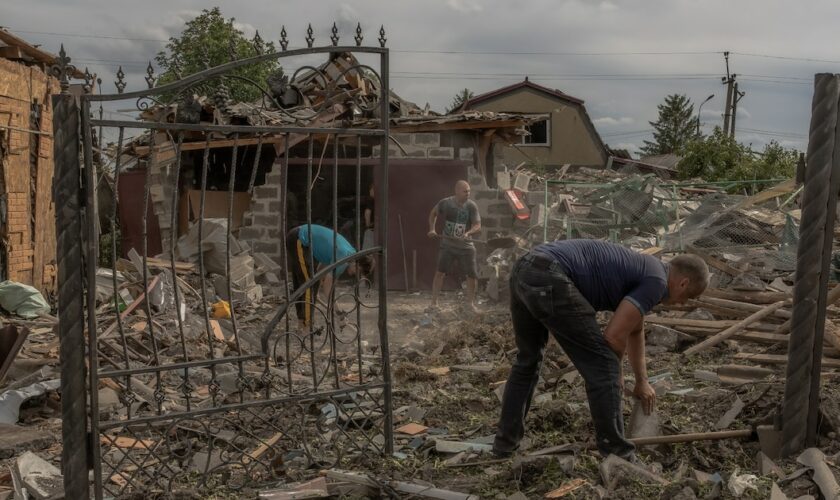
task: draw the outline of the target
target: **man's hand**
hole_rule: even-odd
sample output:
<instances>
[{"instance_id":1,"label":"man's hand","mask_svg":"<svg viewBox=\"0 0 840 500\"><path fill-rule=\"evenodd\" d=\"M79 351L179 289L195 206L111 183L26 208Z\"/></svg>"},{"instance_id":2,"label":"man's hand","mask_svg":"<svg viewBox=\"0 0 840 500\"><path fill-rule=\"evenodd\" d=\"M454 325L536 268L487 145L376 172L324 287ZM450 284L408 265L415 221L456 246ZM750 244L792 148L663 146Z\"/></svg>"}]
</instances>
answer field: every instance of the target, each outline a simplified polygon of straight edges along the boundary
<instances>
[{"instance_id":1,"label":"man's hand","mask_svg":"<svg viewBox=\"0 0 840 500\"><path fill-rule=\"evenodd\" d=\"M646 415L650 415L655 407L656 397L656 393L654 389L647 380L641 380L636 382L633 392L633 395L641 401L643 410Z\"/></svg>"},{"instance_id":2,"label":"man's hand","mask_svg":"<svg viewBox=\"0 0 840 500\"><path fill-rule=\"evenodd\" d=\"M431 238L437 238L438 235L435 230L430 230L427 234L428 237Z\"/></svg>"}]
</instances>

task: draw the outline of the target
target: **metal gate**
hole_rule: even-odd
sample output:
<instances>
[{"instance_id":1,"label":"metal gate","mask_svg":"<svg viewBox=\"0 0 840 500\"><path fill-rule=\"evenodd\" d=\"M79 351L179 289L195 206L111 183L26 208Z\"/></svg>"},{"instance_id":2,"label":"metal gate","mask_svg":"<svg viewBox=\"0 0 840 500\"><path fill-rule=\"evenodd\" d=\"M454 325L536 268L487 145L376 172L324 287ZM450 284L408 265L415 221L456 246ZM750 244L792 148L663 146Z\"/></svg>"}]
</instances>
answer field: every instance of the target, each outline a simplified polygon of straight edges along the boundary
<instances>
[{"instance_id":1,"label":"metal gate","mask_svg":"<svg viewBox=\"0 0 840 500\"><path fill-rule=\"evenodd\" d=\"M380 30L379 46L362 46L362 29L357 28L354 46L340 45L335 25L330 45L315 48L310 26L304 49L289 50L284 28L279 52L263 53L258 42L253 57L229 62L160 86L150 64L144 90L127 91L121 69L116 76L117 94L92 93L92 76L78 102L68 92L69 59L62 48L57 71L63 90L54 102L60 325L62 371L63 463L67 498L86 498L92 494L97 498L235 491L293 479L295 469L337 466L393 451L385 272L375 272L376 286L357 274L334 289L326 303L316 303L312 320L302 326L292 318L295 305L307 299L320 279L372 256L376 270L386 270L389 103L388 60L384 30ZM253 198L261 160L269 147L278 152L270 172L259 173L282 181L277 193L276 227L267 229L265 237L279 240L283 272L300 263L301 254L289 254L286 236L294 222L287 213L294 194L306 215L296 222L311 229L314 209L331 205L329 225L337 235L341 209L355 220L350 241L356 249L362 248L363 163L374 172L376 243L341 259L335 252L337 236L333 236L333 264L313 268L311 244L303 268L307 280L295 289L285 285L269 317L245 318L250 295L231 308L229 321L211 318L215 293L233 299L237 286L234 262L248 251L236 248L234 200L244 192L235 179L248 179L244 193ZM120 189L143 189L142 244L134 258L138 295L127 297L116 242ZM227 83L244 80L262 96L248 106L255 117L274 117L255 124L219 119L213 125L185 117L172 103L204 113L207 102L215 102L217 111L231 101L217 95L193 99L208 82L219 82L222 94ZM185 206L179 198L187 171L199 179L196 274L186 277L180 257L178 228ZM307 106L287 106L261 84L243 77L236 70L268 61L283 61L283 71L302 58L300 66L282 86ZM118 140L112 150L113 197L105 201L95 190L105 172L97 168L97 157L106 153L95 140L111 129ZM105 102L128 102L147 117L142 121L109 120L95 114ZM327 55L331 61L343 54L361 54L379 63L377 69L357 61L338 70L310 65L313 53ZM226 213L214 222L224 228L221 240L205 220L208 197L226 193ZM205 244L213 237L223 249L223 277L210 282ZM160 219L163 256L150 255L150 215ZM99 268L100 237L111 225L110 270ZM354 207L339 207L339 163L346 187L352 184ZM225 189L211 192L208 185L220 165L230 178ZM145 183L128 187L126 173L145 163ZM331 195L313 196L313 186L330 179ZM295 82L313 81L313 95L303 95ZM374 147L380 151L373 166L361 157ZM306 179L305 189L294 192L288 179ZM306 158L305 166L290 165L290 155ZM229 326L229 335L218 332L218 320ZM223 146L229 159L217 159Z\"/></svg>"}]
</instances>

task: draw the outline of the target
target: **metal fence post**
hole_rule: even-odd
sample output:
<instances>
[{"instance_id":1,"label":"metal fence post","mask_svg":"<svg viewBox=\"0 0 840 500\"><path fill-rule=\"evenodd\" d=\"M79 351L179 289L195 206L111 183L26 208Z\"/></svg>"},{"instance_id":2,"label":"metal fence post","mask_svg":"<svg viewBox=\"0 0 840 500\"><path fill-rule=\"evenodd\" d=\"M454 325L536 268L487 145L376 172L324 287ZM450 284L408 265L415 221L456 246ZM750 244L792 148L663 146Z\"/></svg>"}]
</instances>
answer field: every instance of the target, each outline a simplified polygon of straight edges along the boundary
<instances>
[{"instance_id":1,"label":"metal fence post","mask_svg":"<svg viewBox=\"0 0 840 500\"><path fill-rule=\"evenodd\" d=\"M786 378L785 395L782 411L782 454L787 456L815 443L819 397L819 387L828 277L838 186L840 182L840 157L838 133L838 105L840 101L840 75L817 74L815 80L808 148L809 167L805 173L805 186L802 199L802 223L797 251L796 277Z\"/></svg>"},{"instance_id":2,"label":"metal fence post","mask_svg":"<svg viewBox=\"0 0 840 500\"><path fill-rule=\"evenodd\" d=\"M65 496L69 498L89 498L87 417L84 319L84 287L82 245L81 202L81 176L79 158L79 112L74 98L68 91L67 75L70 61L62 47L55 72L60 78L62 93L53 97L54 167L53 194L56 209L57 265L60 354L62 431L62 467Z\"/></svg>"}]
</instances>

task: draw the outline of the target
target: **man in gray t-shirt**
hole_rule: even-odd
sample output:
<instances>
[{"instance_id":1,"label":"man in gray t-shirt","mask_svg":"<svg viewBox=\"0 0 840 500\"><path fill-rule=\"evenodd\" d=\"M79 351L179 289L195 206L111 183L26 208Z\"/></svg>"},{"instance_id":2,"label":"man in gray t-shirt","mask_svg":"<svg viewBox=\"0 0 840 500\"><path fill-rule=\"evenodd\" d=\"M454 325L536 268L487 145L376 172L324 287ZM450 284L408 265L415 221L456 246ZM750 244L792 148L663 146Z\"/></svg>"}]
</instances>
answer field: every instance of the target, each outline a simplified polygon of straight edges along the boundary
<instances>
[{"instance_id":1,"label":"man in gray t-shirt","mask_svg":"<svg viewBox=\"0 0 840 500\"><path fill-rule=\"evenodd\" d=\"M437 298L446 275L452 273L456 266L466 275L468 306L475 313L475 295L477 279L476 256L475 246L469 237L481 230L480 215L476 203L469 199L470 187L466 181L461 180L456 183L454 196L441 199L429 214L429 229L428 236L432 238L440 237L441 241L438 256L437 270L433 282L431 308L437 307ZM444 222L443 231L439 236L436 230L436 223L439 216Z\"/></svg>"}]
</instances>

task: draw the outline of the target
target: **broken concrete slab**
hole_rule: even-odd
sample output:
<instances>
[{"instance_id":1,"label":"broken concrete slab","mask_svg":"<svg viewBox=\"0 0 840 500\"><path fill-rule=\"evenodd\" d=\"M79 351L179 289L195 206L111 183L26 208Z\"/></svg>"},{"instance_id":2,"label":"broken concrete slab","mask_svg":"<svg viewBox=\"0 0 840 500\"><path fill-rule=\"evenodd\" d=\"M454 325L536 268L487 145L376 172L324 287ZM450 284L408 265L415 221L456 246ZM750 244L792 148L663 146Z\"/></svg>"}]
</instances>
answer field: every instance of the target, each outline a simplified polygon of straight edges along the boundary
<instances>
[{"instance_id":1,"label":"broken concrete slab","mask_svg":"<svg viewBox=\"0 0 840 500\"><path fill-rule=\"evenodd\" d=\"M38 500L52 500L64 498L63 483L62 474L58 468L31 452L26 452L17 459L15 467L17 473L28 493Z\"/></svg>"},{"instance_id":2,"label":"broken concrete slab","mask_svg":"<svg viewBox=\"0 0 840 500\"><path fill-rule=\"evenodd\" d=\"M788 497L782 491L776 483L774 482L771 487L770 500L788 500Z\"/></svg>"},{"instance_id":3,"label":"broken concrete slab","mask_svg":"<svg viewBox=\"0 0 840 500\"><path fill-rule=\"evenodd\" d=\"M0 459L8 459L23 451L28 451L39 450L47 448L56 442L57 438L51 433L33 428L25 427L9 424L4 424L0 423Z\"/></svg>"},{"instance_id":4,"label":"broken concrete slab","mask_svg":"<svg viewBox=\"0 0 840 500\"><path fill-rule=\"evenodd\" d=\"M620 480L624 478L646 483L663 485L667 485L668 481L662 477L615 455L610 455L599 464L599 470L604 484L608 490L613 490L618 484Z\"/></svg>"},{"instance_id":5,"label":"broken concrete slab","mask_svg":"<svg viewBox=\"0 0 840 500\"><path fill-rule=\"evenodd\" d=\"M440 439L435 439L435 448L438 453L458 453L466 451L488 452L492 452L492 445L469 442L451 441Z\"/></svg>"},{"instance_id":6,"label":"broken concrete slab","mask_svg":"<svg viewBox=\"0 0 840 500\"><path fill-rule=\"evenodd\" d=\"M826 463L826 458L824 453L820 450L816 448L808 448L797 457L797 462L813 469L813 480L818 486L824 498L829 499L835 499L840 498L840 487L832 471Z\"/></svg>"},{"instance_id":7,"label":"broken concrete slab","mask_svg":"<svg viewBox=\"0 0 840 500\"><path fill-rule=\"evenodd\" d=\"M777 464L762 451L758 451L756 456L757 468L760 475L765 476L773 475L780 479L784 477L784 472Z\"/></svg>"},{"instance_id":8,"label":"broken concrete slab","mask_svg":"<svg viewBox=\"0 0 840 500\"><path fill-rule=\"evenodd\" d=\"M671 351L675 351L684 343L696 340L691 336L678 331L672 328L663 325L649 324L648 331L645 337L646 342L648 345L664 347Z\"/></svg>"},{"instance_id":9,"label":"broken concrete slab","mask_svg":"<svg viewBox=\"0 0 840 500\"><path fill-rule=\"evenodd\" d=\"M635 399L629 422L627 434L629 438L637 438L657 436L662 435L660 421L655 408L649 416L644 413L643 405L640 400Z\"/></svg>"},{"instance_id":10,"label":"broken concrete slab","mask_svg":"<svg viewBox=\"0 0 840 500\"><path fill-rule=\"evenodd\" d=\"M260 491L257 498L268 500L293 500L315 498L328 498L330 494L326 480L323 476L309 481L287 484L280 488L269 490Z\"/></svg>"}]
</instances>

